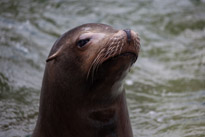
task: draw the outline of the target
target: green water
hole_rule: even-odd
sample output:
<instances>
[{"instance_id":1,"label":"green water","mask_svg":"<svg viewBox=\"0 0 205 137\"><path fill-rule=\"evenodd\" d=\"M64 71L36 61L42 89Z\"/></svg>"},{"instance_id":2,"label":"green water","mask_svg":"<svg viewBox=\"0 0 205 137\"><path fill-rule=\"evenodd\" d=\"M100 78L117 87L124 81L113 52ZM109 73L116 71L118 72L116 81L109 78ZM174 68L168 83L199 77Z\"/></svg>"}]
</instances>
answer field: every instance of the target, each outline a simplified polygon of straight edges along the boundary
<instances>
[{"instance_id":1,"label":"green water","mask_svg":"<svg viewBox=\"0 0 205 137\"><path fill-rule=\"evenodd\" d=\"M140 34L141 42L141 51L137 62L132 69L125 82L125 86L127 90L127 97L133 130L135 137L205 137L205 0L135 0L119 1L115 0L87 1L73 1L53 0L49 1L45 0L0 0L0 137L18 137L25 136L32 133L37 117L38 112L40 91L45 62L47 56L52 45L59 36L66 31L76 26L90 22L95 22L104 23L120 29L129 28L135 30Z\"/></svg>"}]
</instances>

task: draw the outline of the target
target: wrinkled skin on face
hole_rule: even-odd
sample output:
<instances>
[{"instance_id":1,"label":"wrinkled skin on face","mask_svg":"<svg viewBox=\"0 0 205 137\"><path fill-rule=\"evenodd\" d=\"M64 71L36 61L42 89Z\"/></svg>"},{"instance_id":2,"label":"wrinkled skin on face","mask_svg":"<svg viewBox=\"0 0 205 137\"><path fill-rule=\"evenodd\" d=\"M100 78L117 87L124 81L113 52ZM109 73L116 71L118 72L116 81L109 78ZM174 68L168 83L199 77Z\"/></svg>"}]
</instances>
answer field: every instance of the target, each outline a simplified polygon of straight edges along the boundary
<instances>
[{"instance_id":1,"label":"wrinkled skin on face","mask_svg":"<svg viewBox=\"0 0 205 137\"><path fill-rule=\"evenodd\" d=\"M123 81L132 64L137 60L140 44L138 35L133 30L118 30L114 29L110 26L102 24L85 24L69 31L62 35L55 43L48 57L42 87L40 103L39 115L36 127L33 134L33 137L100 137L133 137L131 129L123 85Z\"/></svg>"}]
</instances>

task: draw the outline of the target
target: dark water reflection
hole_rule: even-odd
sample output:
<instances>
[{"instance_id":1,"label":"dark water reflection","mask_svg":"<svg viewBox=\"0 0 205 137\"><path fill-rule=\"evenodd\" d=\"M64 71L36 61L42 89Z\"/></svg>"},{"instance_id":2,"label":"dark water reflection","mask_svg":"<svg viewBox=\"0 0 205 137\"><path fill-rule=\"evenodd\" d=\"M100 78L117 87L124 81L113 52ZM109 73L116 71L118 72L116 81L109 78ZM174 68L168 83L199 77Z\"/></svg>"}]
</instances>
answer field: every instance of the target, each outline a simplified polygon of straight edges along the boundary
<instances>
[{"instance_id":1,"label":"dark water reflection","mask_svg":"<svg viewBox=\"0 0 205 137\"><path fill-rule=\"evenodd\" d=\"M116 28L130 28L140 33L142 49L138 60L134 67L125 81L132 124L135 137L203 137L205 134L205 13L205 0L160 0L116 1L112 0L96 1L89 2L52 0L53 1L29 0L1 0L0 3L0 136L5 137L24 136L31 133L37 118L39 97L42 77L45 64L45 60L52 45L57 38L63 33L73 27L82 24L90 22L98 22L112 25Z\"/></svg>"}]
</instances>

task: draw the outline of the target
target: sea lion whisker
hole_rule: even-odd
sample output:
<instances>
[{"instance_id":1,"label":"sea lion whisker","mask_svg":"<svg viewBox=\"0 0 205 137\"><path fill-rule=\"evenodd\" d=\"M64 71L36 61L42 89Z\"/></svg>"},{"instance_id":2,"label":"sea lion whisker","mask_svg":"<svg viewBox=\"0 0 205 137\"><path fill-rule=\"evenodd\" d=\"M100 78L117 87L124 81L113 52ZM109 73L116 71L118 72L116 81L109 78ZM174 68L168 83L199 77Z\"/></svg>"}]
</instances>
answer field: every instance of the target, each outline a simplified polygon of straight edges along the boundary
<instances>
[{"instance_id":1,"label":"sea lion whisker","mask_svg":"<svg viewBox=\"0 0 205 137\"><path fill-rule=\"evenodd\" d=\"M123 43L120 43L117 50L118 51L118 55L121 53L120 48L121 50L122 44Z\"/></svg>"},{"instance_id":2,"label":"sea lion whisker","mask_svg":"<svg viewBox=\"0 0 205 137\"><path fill-rule=\"evenodd\" d=\"M107 58L111 57L114 50L110 51L107 51L107 54L103 57Z\"/></svg>"},{"instance_id":3,"label":"sea lion whisker","mask_svg":"<svg viewBox=\"0 0 205 137\"><path fill-rule=\"evenodd\" d=\"M114 49L115 51L116 46L112 46L110 49L111 53Z\"/></svg>"},{"instance_id":4,"label":"sea lion whisker","mask_svg":"<svg viewBox=\"0 0 205 137\"><path fill-rule=\"evenodd\" d=\"M92 70L97 59L99 55L97 55L97 56L90 66L88 71L87 78L87 80L89 76L91 71Z\"/></svg>"},{"instance_id":5,"label":"sea lion whisker","mask_svg":"<svg viewBox=\"0 0 205 137\"><path fill-rule=\"evenodd\" d=\"M108 50L104 56L104 58L107 58L109 56L109 52Z\"/></svg>"},{"instance_id":6,"label":"sea lion whisker","mask_svg":"<svg viewBox=\"0 0 205 137\"><path fill-rule=\"evenodd\" d=\"M120 50L120 55L122 51L123 46L124 48L124 43L122 43Z\"/></svg>"},{"instance_id":7,"label":"sea lion whisker","mask_svg":"<svg viewBox=\"0 0 205 137\"><path fill-rule=\"evenodd\" d=\"M120 44L118 44L115 49L115 52L118 52Z\"/></svg>"},{"instance_id":8,"label":"sea lion whisker","mask_svg":"<svg viewBox=\"0 0 205 137\"><path fill-rule=\"evenodd\" d=\"M97 54L97 56L95 59L92 63L88 71L88 74L87 74L87 80L89 78L89 75L90 75L90 71L93 71L93 69L95 69L95 64L96 64L96 62L98 62L99 59L102 53L103 52L106 50L103 48L102 50L100 50L100 52ZM92 75L93 76L93 74ZM93 73L93 72L92 72Z\"/></svg>"},{"instance_id":9,"label":"sea lion whisker","mask_svg":"<svg viewBox=\"0 0 205 137\"><path fill-rule=\"evenodd\" d=\"M134 43L135 41L135 45L134 45L137 50L138 50L139 47L140 49L140 45L141 46L139 41L138 40L140 39L135 39Z\"/></svg>"},{"instance_id":10,"label":"sea lion whisker","mask_svg":"<svg viewBox=\"0 0 205 137\"><path fill-rule=\"evenodd\" d=\"M101 56L100 55L102 54L99 54L99 56L95 62L94 66L93 64L92 74L92 78L94 78L95 71L96 72L97 72L99 61L100 63Z\"/></svg>"},{"instance_id":11,"label":"sea lion whisker","mask_svg":"<svg viewBox=\"0 0 205 137\"><path fill-rule=\"evenodd\" d=\"M106 58L110 56L114 53L116 52L112 52L117 48L116 43L117 45L118 41L116 41L120 39L114 39L114 45L109 45L108 49L105 55L103 56Z\"/></svg>"},{"instance_id":12,"label":"sea lion whisker","mask_svg":"<svg viewBox=\"0 0 205 137\"><path fill-rule=\"evenodd\" d=\"M96 60L94 66L93 64L92 75L92 80L93 78L95 74L98 70L99 67L101 63L100 63L102 58L103 58L102 54L100 54L104 51L101 51L101 52ZM92 82L93 82L94 81L92 81Z\"/></svg>"},{"instance_id":13,"label":"sea lion whisker","mask_svg":"<svg viewBox=\"0 0 205 137\"><path fill-rule=\"evenodd\" d=\"M96 61L96 67L94 72L97 72L99 68L101 59L100 57L97 63Z\"/></svg>"},{"instance_id":14,"label":"sea lion whisker","mask_svg":"<svg viewBox=\"0 0 205 137\"><path fill-rule=\"evenodd\" d=\"M92 79L93 77L93 72L95 69L96 63L95 62L97 61L97 57L94 62L92 64L88 72L87 77L88 78L90 74L91 70L92 71L91 76Z\"/></svg>"},{"instance_id":15,"label":"sea lion whisker","mask_svg":"<svg viewBox=\"0 0 205 137\"><path fill-rule=\"evenodd\" d=\"M93 64L91 71L91 82L93 83L95 71L97 66L96 62L95 64ZM88 75L88 77L89 77L89 76Z\"/></svg>"},{"instance_id":16,"label":"sea lion whisker","mask_svg":"<svg viewBox=\"0 0 205 137\"><path fill-rule=\"evenodd\" d=\"M110 48L113 46L111 45L115 44L114 40L112 39L110 39L106 44L107 48L105 49L107 49L104 55L104 59L105 58L108 56ZM109 43L112 42L111 44ZM112 44L112 43L113 43L114 44Z\"/></svg>"},{"instance_id":17,"label":"sea lion whisker","mask_svg":"<svg viewBox=\"0 0 205 137\"><path fill-rule=\"evenodd\" d=\"M135 38L133 41L135 49L137 50L137 42Z\"/></svg>"},{"instance_id":18,"label":"sea lion whisker","mask_svg":"<svg viewBox=\"0 0 205 137\"><path fill-rule=\"evenodd\" d=\"M117 44L116 48L117 52L122 43L121 39L120 39Z\"/></svg>"}]
</instances>

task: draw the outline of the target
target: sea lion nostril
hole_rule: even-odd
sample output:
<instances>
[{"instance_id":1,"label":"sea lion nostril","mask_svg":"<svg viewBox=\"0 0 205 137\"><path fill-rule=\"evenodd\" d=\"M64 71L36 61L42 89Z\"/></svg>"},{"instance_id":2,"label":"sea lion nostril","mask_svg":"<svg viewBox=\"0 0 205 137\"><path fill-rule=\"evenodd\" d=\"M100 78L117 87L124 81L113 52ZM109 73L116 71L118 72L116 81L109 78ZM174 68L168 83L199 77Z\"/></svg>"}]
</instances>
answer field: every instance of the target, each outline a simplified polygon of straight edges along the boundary
<instances>
[{"instance_id":1,"label":"sea lion nostril","mask_svg":"<svg viewBox=\"0 0 205 137\"><path fill-rule=\"evenodd\" d=\"M127 42L130 43L132 38L131 35L131 31L132 30L128 29L123 30L126 32L127 36Z\"/></svg>"}]
</instances>

